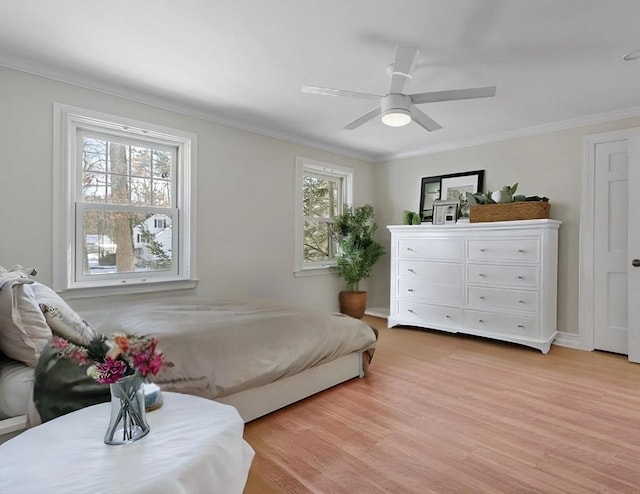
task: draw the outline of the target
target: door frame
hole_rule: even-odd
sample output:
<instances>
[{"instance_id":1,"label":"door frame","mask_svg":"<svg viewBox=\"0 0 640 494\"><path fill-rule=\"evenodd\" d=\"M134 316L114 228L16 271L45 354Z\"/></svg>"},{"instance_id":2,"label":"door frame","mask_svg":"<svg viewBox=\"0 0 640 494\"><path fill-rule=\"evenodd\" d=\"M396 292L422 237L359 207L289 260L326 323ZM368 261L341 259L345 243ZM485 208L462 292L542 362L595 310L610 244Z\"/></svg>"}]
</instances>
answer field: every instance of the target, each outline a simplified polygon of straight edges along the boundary
<instances>
[{"instance_id":1,"label":"door frame","mask_svg":"<svg viewBox=\"0 0 640 494\"><path fill-rule=\"evenodd\" d=\"M583 169L579 234L579 306L578 323L581 346L584 350L595 350L594 305L595 301L594 292L595 288L594 284L595 262L594 252L595 230L595 209L594 205L595 189L595 149L598 144L629 139L633 136L640 136L640 127L631 128L584 136Z\"/></svg>"}]
</instances>

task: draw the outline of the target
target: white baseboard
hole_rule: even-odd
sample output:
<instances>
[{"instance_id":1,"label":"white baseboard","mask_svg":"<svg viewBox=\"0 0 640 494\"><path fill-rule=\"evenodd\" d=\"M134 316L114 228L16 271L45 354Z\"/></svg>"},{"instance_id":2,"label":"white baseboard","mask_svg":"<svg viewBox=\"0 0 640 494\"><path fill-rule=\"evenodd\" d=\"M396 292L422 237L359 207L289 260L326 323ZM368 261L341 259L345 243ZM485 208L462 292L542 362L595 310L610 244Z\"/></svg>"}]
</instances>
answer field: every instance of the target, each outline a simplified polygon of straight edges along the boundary
<instances>
[{"instance_id":1,"label":"white baseboard","mask_svg":"<svg viewBox=\"0 0 640 494\"><path fill-rule=\"evenodd\" d=\"M365 314L376 317L387 318L388 318L390 312L388 308L373 307L371 308L367 308L365 312Z\"/></svg>"},{"instance_id":2,"label":"white baseboard","mask_svg":"<svg viewBox=\"0 0 640 494\"><path fill-rule=\"evenodd\" d=\"M552 343L555 345L588 351L588 349L584 345L581 335L572 333L562 332L558 332L555 341Z\"/></svg>"}]
</instances>

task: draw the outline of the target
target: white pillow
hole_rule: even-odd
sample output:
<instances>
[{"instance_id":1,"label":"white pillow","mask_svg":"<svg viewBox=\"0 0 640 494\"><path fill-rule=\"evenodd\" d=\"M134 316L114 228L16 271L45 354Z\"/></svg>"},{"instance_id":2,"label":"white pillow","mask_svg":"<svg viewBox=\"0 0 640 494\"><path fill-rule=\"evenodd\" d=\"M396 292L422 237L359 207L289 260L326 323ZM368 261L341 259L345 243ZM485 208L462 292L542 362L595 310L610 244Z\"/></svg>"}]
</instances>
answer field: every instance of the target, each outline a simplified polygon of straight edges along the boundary
<instances>
[{"instance_id":1,"label":"white pillow","mask_svg":"<svg viewBox=\"0 0 640 494\"><path fill-rule=\"evenodd\" d=\"M33 282L16 272L0 272L0 350L7 356L31 366L35 366L42 351L52 337L51 331L37 303L31 286Z\"/></svg>"},{"instance_id":2,"label":"white pillow","mask_svg":"<svg viewBox=\"0 0 640 494\"><path fill-rule=\"evenodd\" d=\"M0 360L0 419L24 415L27 413L28 405L32 395L35 377L35 373L34 369L21 362L16 361L4 358Z\"/></svg>"},{"instance_id":3,"label":"white pillow","mask_svg":"<svg viewBox=\"0 0 640 494\"><path fill-rule=\"evenodd\" d=\"M38 282L34 282L33 286L36 300L52 332L57 335L79 345L87 345L96 337L97 332L89 323L84 320L55 292L50 288Z\"/></svg>"}]
</instances>

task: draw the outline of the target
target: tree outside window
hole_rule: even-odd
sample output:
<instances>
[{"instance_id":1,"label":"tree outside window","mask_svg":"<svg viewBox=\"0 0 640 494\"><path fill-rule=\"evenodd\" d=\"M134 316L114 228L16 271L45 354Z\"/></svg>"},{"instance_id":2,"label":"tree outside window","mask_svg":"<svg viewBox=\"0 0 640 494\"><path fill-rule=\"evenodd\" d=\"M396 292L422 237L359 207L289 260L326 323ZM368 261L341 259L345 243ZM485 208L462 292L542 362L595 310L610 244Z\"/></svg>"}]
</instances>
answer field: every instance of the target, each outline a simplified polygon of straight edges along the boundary
<instances>
[{"instance_id":1,"label":"tree outside window","mask_svg":"<svg viewBox=\"0 0 640 494\"><path fill-rule=\"evenodd\" d=\"M346 203L350 202L351 192L352 170L334 165L298 158L296 165L296 171L298 178L298 191L296 209L297 213L296 256L296 271L311 269L315 270L334 266L335 247L331 232L332 225Z\"/></svg>"},{"instance_id":2,"label":"tree outside window","mask_svg":"<svg viewBox=\"0 0 640 494\"><path fill-rule=\"evenodd\" d=\"M195 227L192 211L195 200L197 136L193 133L65 105L54 103L54 256L58 260L54 265L54 286L56 290L92 289L95 293L125 293L195 287Z\"/></svg>"}]
</instances>

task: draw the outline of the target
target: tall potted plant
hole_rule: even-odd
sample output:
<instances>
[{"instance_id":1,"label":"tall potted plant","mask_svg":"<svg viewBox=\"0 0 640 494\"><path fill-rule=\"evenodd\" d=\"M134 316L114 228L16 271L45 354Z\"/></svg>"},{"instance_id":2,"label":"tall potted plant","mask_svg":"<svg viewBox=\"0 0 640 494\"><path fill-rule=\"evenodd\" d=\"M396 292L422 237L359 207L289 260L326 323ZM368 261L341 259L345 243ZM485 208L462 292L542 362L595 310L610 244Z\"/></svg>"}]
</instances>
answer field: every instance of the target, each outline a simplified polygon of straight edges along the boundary
<instances>
[{"instance_id":1,"label":"tall potted plant","mask_svg":"<svg viewBox=\"0 0 640 494\"><path fill-rule=\"evenodd\" d=\"M376 262L385 252L384 247L373 239L377 228L374 218L373 206L367 204L356 208L345 208L334 224L333 233L337 248L336 259L338 275L346 281L347 289L339 293L340 311L355 318L361 318L364 314L366 306L366 291L359 291L360 281L369 277Z\"/></svg>"}]
</instances>

